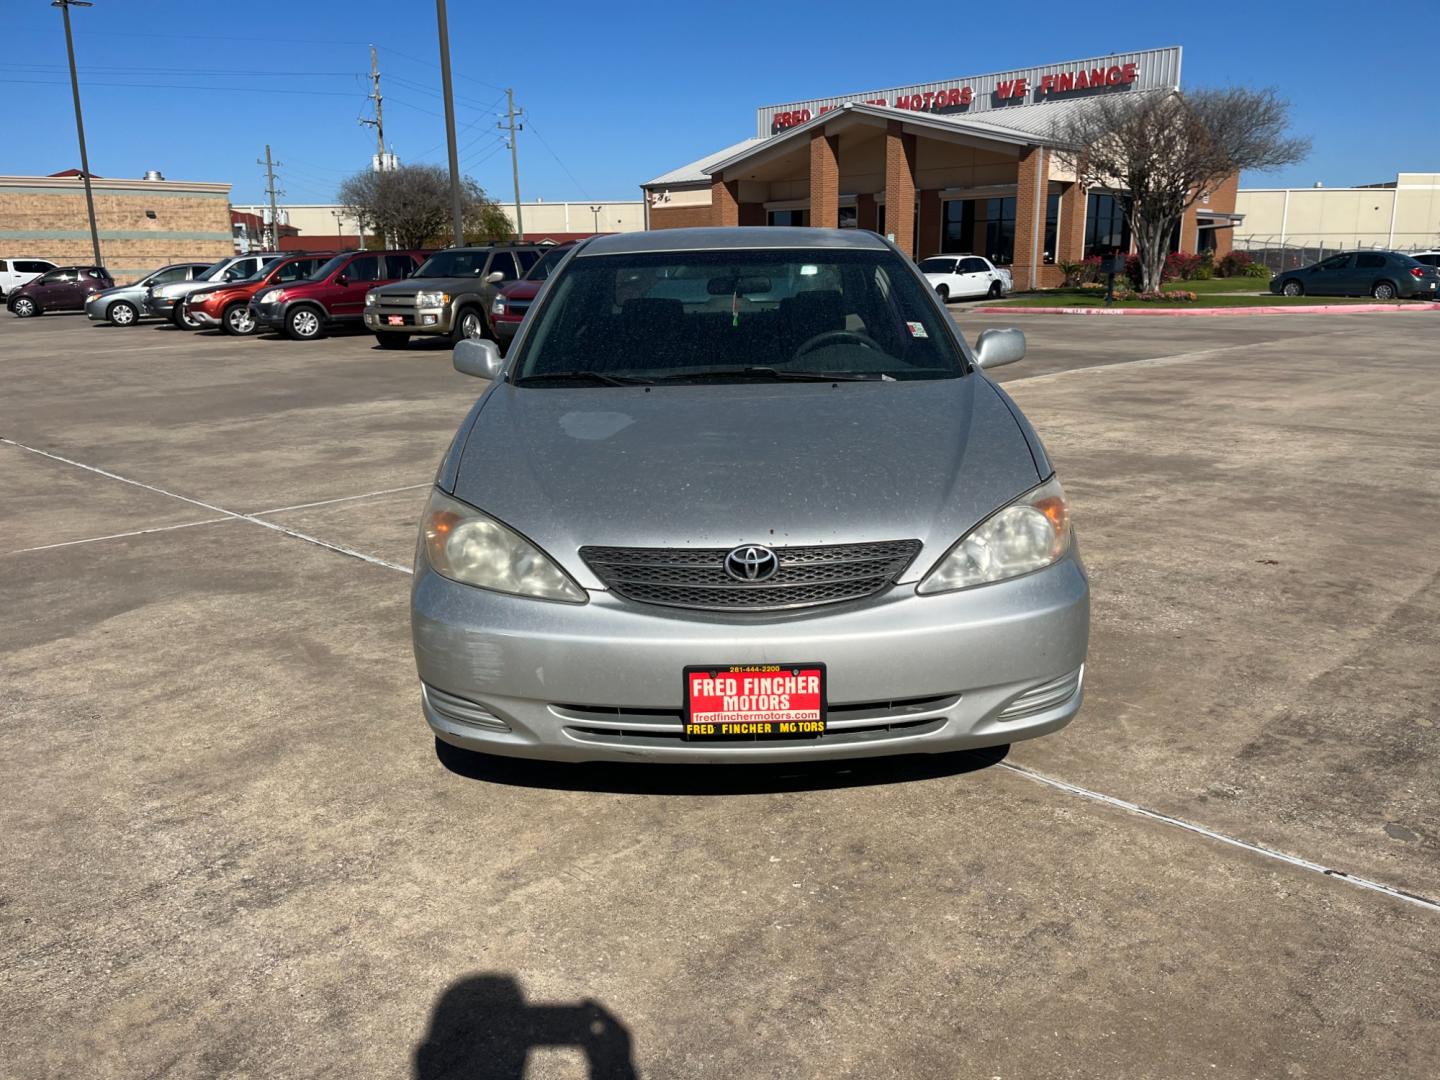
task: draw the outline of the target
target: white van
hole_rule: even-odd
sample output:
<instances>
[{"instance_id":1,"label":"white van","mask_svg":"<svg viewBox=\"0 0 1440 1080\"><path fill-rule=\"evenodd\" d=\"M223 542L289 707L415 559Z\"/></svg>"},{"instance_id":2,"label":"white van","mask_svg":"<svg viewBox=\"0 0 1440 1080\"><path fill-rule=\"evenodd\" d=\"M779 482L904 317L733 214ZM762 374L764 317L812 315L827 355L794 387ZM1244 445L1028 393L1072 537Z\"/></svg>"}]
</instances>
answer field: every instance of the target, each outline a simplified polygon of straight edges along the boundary
<instances>
[{"instance_id":1,"label":"white van","mask_svg":"<svg viewBox=\"0 0 1440 1080\"><path fill-rule=\"evenodd\" d=\"M47 260L23 258L16 259L0 258L0 300L13 290L49 271L56 268L56 264Z\"/></svg>"}]
</instances>

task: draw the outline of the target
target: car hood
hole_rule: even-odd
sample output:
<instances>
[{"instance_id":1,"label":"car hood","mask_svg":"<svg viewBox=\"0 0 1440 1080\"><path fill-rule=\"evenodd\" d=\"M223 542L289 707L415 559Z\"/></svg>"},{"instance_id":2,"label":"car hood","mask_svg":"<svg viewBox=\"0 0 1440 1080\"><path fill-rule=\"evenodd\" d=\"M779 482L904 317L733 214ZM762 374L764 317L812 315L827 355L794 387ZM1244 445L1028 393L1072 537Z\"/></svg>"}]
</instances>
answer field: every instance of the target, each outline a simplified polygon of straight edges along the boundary
<instances>
[{"instance_id":1,"label":"car hood","mask_svg":"<svg viewBox=\"0 0 1440 1080\"><path fill-rule=\"evenodd\" d=\"M148 287L139 282L114 286L92 293L90 297L92 301L99 299L121 297L129 298L142 296Z\"/></svg>"},{"instance_id":2,"label":"car hood","mask_svg":"<svg viewBox=\"0 0 1440 1080\"><path fill-rule=\"evenodd\" d=\"M726 547L752 542L778 546L906 539L921 539L925 549L901 580L914 580L971 526L1042 479L1017 421L990 382L979 374L951 380L875 383L793 383L657 387L521 388L501 383L486 397L461 454L454 495L501 520L536 542L588 588L601 585L577 555L581 545Z\"/></svg>"},{"instance_id":3,"label":"car hood","mask_svg":"<svg viewBox=\"0 0 1440 1080\"><path fill-rule=\"evenodd\" d=\"M528 280L522 280L504 286L499 290L502 295L508 299L534 299L544 284L543 280L534 281Z\"/></svg>"},{"instance_id":4,"label":"car hood","mask_svg":"<svg viewBox=\"0 0 1440 1080\"><path fill-rule=\"evenodd\" d=\"M382 293L410 294L420 291L442 291L451 293L480 292L485 284L483 277L471 276L447 277L408 278L379 287L378 291Z\"/></svg>"},{"instance_id":5,"label":"car hood","mask_svg":"<svg viewBox=\"0 0 1440 1080\"><path fill-rule=\"evenodd\" d=\"M215 282L191 280L182 282L174 282L155 287L150 290L155 295L173 298L186 295L199 289L214 286Z\"/></svg>"}]
</instances>

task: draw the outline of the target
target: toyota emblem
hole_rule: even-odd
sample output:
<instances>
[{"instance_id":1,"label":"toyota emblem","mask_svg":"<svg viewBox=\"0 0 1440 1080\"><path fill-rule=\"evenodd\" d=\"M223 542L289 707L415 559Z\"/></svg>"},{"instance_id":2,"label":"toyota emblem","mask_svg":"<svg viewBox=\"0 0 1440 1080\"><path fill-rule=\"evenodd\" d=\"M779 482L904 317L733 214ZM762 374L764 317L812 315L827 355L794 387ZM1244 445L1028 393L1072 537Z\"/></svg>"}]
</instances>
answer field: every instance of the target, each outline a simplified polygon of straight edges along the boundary
<instances>
[{"instance_id":1,"label":"toyota emblem","mask_svg":"<svg viewBox=\"0 0 1440 1080\"><path fill-rule=\"evenodd\" d=\"M778 558L772 550L766 547L757 545L747 545L733 549L725 555L724 566L727 574L738 581L749 582L759 582L768 580L776 574L779 568Z\"/></svg>"}]
</instances>

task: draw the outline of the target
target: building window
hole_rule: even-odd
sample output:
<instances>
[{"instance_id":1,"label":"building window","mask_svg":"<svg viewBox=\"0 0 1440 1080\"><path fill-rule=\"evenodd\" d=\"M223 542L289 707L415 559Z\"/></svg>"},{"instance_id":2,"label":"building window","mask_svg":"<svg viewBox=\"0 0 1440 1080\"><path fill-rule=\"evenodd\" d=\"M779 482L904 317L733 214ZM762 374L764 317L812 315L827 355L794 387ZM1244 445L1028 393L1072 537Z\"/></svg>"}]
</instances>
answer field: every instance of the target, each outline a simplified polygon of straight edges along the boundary
<instances>
[{"instance_id":1,"label":"building window","mask_svg":"<svg viewBox=\"0 0 1440 1080\"><path fill-rule=\"evenodd\" d=\"M944 221L941 243L941 253L984 253L993 263L1007 265L1013 262L1015 225L1015 197L967 200L950 200L944 203Z\"/></svg>"},{"instance_id":2,"label":"building window","mask_svg":"<svg viewBox=\"0 0 1440 1080\"><path fill-rule=\"evenodd\" d=\"M1092 193L1088 198L1084 253L1085 257L1118 253L1128 253L1131 245L1130 227L1121 203L1110 194Z\"/></svg>"},{"instance_id":3,"label":"building window","mask_svg":"<svg viewBox=\"0 0 1440 1080\"><path fill-rule=\"evenodd\" d=\"M767 224L771 226L809 226L809 209L795 209L793 210L772 210L767 213Z\"/></svg>"},{"instance_id":4,"label":"building window","mask_svg":"<svg viewBox=\"0 0 1440 1080\"><path fill-rule=\"evenodd\" d=\"M838 227L843 229L848 228L858 228L858 208L855 206L840 206L838 213Z\"/></svg>"},{"instance_id":5,"label":"building window","mask_svg":"<svg viewBox=\"0 0 1440 1080\"><path fill-rule=\"evenodd\" d=\"M1043 262L1048 265L1056 263L1057 255L1058 229L1060 207L1060 194L1051 194L1047 196L1043 252Z\"/></svg>"}]
</instances>

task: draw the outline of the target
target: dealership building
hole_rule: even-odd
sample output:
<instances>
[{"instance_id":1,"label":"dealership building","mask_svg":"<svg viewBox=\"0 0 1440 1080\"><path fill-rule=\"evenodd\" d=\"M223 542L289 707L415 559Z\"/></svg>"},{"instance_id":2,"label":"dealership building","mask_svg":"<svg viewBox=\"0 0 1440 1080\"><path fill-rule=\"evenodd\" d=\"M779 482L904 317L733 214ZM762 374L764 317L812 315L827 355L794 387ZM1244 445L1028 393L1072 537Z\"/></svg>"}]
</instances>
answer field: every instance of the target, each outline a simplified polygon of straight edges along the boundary
<instances>
[{"instance_id":1,"label":"dealership building","mask_svg":"<svg viewBox=\"0 0 1440 1080\"><path fill-rule=\"evenodd\" d=\"M981 254L1010 267L1017 288L1049 287L1063 281L1058 263L1132 249L1129 228L1113 196L1086 188L1059 157L1055 133L1064 119L1103 96L1171 94L1180 87L1181 49L1175 46L758 108L755 135L643 183L647 228L717 225L792 225L870 229L886 235L916 259L949 252ZM1226 254L1235 223L1236 177L1201 195L1171 240L1173 249Z\"/></svg>"}]
</instances>

